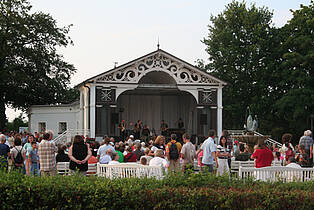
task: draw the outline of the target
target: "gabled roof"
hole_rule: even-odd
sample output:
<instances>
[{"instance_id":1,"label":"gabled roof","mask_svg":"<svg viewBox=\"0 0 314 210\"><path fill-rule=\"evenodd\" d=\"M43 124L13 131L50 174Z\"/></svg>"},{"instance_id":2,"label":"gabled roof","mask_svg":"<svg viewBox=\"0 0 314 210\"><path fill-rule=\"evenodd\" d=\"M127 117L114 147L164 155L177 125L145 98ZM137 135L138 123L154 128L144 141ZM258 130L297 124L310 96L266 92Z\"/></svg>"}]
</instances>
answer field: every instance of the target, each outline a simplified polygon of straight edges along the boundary
<instances>
[{"instance_id":1,"label":"gabled roof","mask_svg":"<svg viewBox=\"0 0 314 210\"><path fill-rule=\"evenodd\" d=\"M105 72L88 79L77 86L87 83L98 83L119 84L123 83L134 84L138 83L143 76L150 72L155 71L162 71L167 73L174 78L178 85L226 85L227 83L215 77L193 65L163 50L159 49L136 59Z\"/></svg>"}]
</instances>

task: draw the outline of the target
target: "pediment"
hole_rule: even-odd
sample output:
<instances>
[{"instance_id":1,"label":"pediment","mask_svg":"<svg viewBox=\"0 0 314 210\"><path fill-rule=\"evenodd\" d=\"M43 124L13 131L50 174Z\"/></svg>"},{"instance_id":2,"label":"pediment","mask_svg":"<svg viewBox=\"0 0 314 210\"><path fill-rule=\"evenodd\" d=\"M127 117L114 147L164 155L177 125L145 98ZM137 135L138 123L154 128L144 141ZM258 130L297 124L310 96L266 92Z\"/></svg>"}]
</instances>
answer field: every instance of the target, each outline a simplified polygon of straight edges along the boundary
<instances>
[{"instance_id":1,"label":"pediment","mask_svg":"<svg viewBox=\"0 0 314 210\"><path fill-rule=\"evenodd\" d=\"M177 85L193 85L191 84L200 85L226 85L226 83L218 79L190 64L162 50L158 49L158 50L135 60L104 73L90 79L88 81L96 83L121 84L121 83L130 84L134 84L139 83L140 79L148 73L153 72L164 72L168 74L176 81Z\"/></svg>"}]
</instances>

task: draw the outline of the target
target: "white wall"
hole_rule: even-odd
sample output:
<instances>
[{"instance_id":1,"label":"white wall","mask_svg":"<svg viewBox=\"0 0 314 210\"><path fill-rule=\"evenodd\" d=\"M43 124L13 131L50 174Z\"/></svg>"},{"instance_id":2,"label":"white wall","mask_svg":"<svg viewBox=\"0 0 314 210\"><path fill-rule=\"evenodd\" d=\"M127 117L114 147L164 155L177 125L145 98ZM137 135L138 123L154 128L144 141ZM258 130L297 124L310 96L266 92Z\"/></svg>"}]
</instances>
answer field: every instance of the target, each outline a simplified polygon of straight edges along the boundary
<instances>
[{"instance_id":1,"label":"white wall","mask_svg":"<svg viewBox=\"0 0 314 210\"><path fill-rule=\"evenodd\" d=\"M79 106L80 105L76 104L72 106L37 106L32 106L29 110L29 128L30 132L34 133L39 131L38 124L40 122L46 122L46 129L49 130L53 131L55 137L56 135L57 137L59 130L59 122L66 122L67 124L67 129L78 129L80 125L79 111Z\"/></svg>"}]
</instances>

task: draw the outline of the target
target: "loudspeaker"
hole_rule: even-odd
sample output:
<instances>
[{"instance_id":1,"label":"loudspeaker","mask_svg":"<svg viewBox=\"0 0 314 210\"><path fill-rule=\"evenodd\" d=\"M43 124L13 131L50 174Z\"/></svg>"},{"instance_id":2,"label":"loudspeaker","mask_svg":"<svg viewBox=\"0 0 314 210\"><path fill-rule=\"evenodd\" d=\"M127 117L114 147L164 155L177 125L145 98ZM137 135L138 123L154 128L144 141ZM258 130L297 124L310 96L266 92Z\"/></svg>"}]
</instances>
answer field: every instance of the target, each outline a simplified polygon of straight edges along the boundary
<instances>
[{"instance_id":1,"label":"loudspeaker","mask_svg":"<svg viewBox=\"0 0 314 210\"><path fill-rule=\"evenodd\" d=\"M200 114L200 125L207 125L207 114Z\"/></svg>"},{"instance_id":2,"label":"loudspeaker","mask_svg":"<svg viewBox=\"0 0 314 210\"><path fill-rule=\"evenodd\" d=\"M111 123L114 124L118 124L119 122L119 114L117 113L112 113L111 116Z\"/></svg>"}]
</instances>

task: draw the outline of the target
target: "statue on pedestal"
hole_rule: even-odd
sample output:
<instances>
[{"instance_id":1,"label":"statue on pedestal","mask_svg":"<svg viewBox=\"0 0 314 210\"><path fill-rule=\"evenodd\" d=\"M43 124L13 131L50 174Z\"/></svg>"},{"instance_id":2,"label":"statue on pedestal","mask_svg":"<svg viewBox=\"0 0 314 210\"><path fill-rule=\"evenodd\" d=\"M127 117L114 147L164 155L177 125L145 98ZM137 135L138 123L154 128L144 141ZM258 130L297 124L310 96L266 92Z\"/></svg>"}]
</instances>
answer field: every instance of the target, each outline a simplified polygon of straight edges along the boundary
<instances>
[{"instance_id":1,"label":"statue on pedestal","mask_svg":"<svg viewBox=\"0 0 314 210\"><path fill-rule=\"evenodd\" d=\"M255 133L253 132L256 131L258 127L258 121L257 116L256 114L253 120L251 113L249 106L248 105L247 110L248 115L246 125L245 123L244 128L247 132L251 133Z\"/></svg>"}]
</instances>

